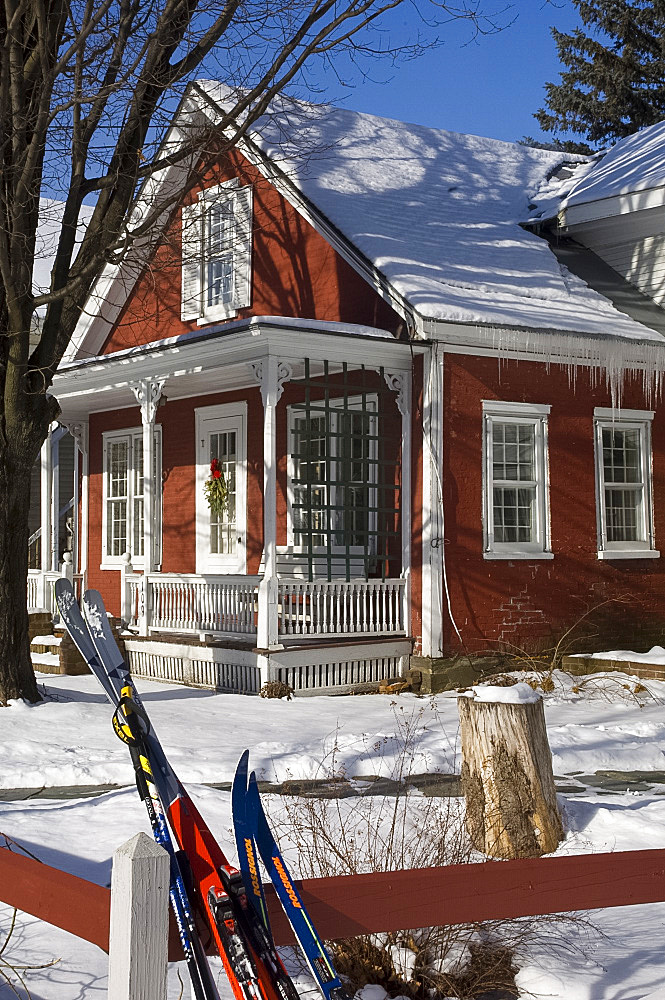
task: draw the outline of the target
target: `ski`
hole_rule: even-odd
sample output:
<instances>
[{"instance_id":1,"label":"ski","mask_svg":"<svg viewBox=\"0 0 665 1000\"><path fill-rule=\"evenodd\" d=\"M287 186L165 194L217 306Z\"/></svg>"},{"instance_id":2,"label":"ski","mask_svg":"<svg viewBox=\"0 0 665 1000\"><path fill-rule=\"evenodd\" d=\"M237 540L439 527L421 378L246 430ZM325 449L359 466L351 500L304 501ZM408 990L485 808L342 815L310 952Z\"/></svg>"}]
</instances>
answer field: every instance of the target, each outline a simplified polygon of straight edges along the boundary
<instances>
[{"instance_id":1,"label":"ski","mask_svg":"<svg viewBox=\"0 0 665 1000\"><path fill-rule=\"evenodd\" d=\"M243 774L245 779L244 821L236 838L244 841L247 836L251 838L258 851L314 977L317 982L325 1000L349 1000L348 995L316 930L292 878L266 818L261 801L255 774L251 774L247 780L247 751L244 752L236 775L239 785L237 793L239 799Z\"/></svg>"},{"instance_id":2,"label":"ski","mask_svg":"<svg viewBox=\"0 0 665 1000\"><path fill-rule=\"evenodd\" d=\"M231 801L233 825L239 862L239 867L248 890L248 897L257 915L272 938L263 886L258 867L258 858L254 834L247 817L247 795L249 751L245 750L238 763L232 784Z\"/></svg>"},{"instance_id":3,"label":"ski","mask_svg":"<svg viewBox=\"0 0 665 1000\"><path fill-rule=\"evenodd\" d=\"M129 687L125 685L118 699L113 681L107 674L93 642L90 632L82 616L69 582L62 579L55 584L56 598L63 622L80 652L104 689L107 696L116 709L113 719L114 729L129 748L139 794L146 806L154 840L168 852L170 863L169 897L196 1000L220 1000L196 927L181 862L174 850L149 760L149 752L145 742L145 714L136 705L133 713L120 712L118 706L129 707ZM143 716L143 725L137 721Z\"/></svg>"},{"instance_id":4,"label":"ski","mask_svg":"<svg viewBox=\"0 0 665 1000\"><path fill-rule=\"evenodd\" d=\"M103 671L102 685L113 703L144 720L144 738L155 781L174 839L188 860L197 908L208 925L237 1000L298 1000L298 994L276 953L271 938L248 901L241 873L230 864L170 765L149 721L126 665L116 645L100 595L95 591L88 591L84 596L83 604L91 639Z\"/></svg>"}]
</instances>

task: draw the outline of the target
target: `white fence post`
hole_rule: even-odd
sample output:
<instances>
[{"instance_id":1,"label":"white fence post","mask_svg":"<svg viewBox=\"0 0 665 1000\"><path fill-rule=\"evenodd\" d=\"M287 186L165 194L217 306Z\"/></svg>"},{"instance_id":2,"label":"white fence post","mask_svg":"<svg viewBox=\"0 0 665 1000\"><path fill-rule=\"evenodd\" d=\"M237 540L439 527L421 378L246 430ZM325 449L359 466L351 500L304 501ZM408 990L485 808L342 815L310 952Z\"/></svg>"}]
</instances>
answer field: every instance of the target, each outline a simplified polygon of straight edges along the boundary
<instances>
[{"instance_id":1,"label":"white fence post","mask_svg":"<svg viewBox=\"0 0 665 1000\"><path fill-rule=\"evenodd\" d=\"M111 895L109 954L108 1000L166 1000L166 987L168 932L169 859L166 851L144 833L138 833L115 851L113 861Z\"/></svg>"}]
</instances>

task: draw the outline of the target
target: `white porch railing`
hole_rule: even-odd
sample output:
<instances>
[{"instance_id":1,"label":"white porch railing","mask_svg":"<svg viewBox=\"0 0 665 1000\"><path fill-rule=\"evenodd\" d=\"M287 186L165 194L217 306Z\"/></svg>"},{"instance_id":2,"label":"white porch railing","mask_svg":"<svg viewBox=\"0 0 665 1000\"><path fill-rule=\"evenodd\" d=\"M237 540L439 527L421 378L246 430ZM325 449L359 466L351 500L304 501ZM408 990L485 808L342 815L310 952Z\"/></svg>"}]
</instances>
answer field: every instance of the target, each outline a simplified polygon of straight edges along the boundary
<instances>
[{"instance_id":1,"label":"white porch railing","mask_svg":"<svg viewBox=\"0 0 665 1000\"><path fill-rule=\"evenodd\" d=\"M259 577L246 576L241 577L168 574L148 574L147 578L134 574L125 574L126 595L123 615L131 624L138 625L146 607L148 611L147 629L161 631L227 633L255 635ZM141 592L147 584L147 593Z\"/></svg>"},{"instance_id":2,"label":"white porch railing","mask_svg":"<svg viewBox=\"0 0 665 1000\"><path fill-rule=\"evenodd\" d=\"M313 635L365 635L370 634L397 635L405 633L403 617L403 599L405 583L404 579L311 581L279 579L279 633L284 636Z\"/></svg>"},{"instance_id":3,"label":"white porch railing","mask_svg":"<svg viewBox=\"0 0 665 1000\"><path fill-rule=\"evenodd\" d=\"M150 574L146 577L125 570L123 577L122 617L131 625L138 626L144 634L155 631L192 632L256 636L259 610L259 576L215 576L188 574ZM304 636L404 636L404 579L311 581L281 578L278 582L278 631L280 638Z\"/></svg>"},{"instance_id":4,"label":"white porch railing","mask_svg":"<svg viewBox=\"0 0 665 1000\"><path fill-rule=\"evenodd\" d=\"M57 616L57 608L54 595L54 585L57 580L66 576L71 580L77 600L80 601L83 587L83 575L69 572L49 571L44 573L40 570L28 570L27 589L27 602L28 610L44 610Z\"/></svg>"}]
</instances>

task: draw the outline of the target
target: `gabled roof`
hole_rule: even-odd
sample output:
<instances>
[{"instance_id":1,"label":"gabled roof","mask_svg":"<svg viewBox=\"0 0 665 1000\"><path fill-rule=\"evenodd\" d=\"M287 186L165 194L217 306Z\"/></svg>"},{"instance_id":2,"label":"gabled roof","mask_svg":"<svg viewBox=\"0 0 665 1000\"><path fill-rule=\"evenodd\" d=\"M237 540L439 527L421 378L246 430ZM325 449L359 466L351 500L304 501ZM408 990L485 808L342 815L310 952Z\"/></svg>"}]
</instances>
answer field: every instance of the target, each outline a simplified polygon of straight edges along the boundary
<instances>
[{"instance_id":1,"label":"gabled roof","mask_svg":"<svg viewBox=\"0 0 665 1000\"><path fill-rule=\"evenodd\" d=\"M657 123L619 141L604 154L593 167L571 190L562 204L562 208L594 202L623 195L665 188L665 121Z\"/></svg>"},{"instance_id":2,"label":"gabled roof","mask_svg":"<svg viewBox=\"0 0 665 1000\"><path fill-rule=\"evenodd\" d=\"M540 218L552 218L558 213L560 224L569 227L650 209L662 209L665 204L665 122L659 122L617 142L614 146L594 156L590 162L575 171L567 184L560 186L550 206L542 196L538 198Z\"/></svg>"},{"instance_id":3,"label":"gabled roof","mask_svg":"<svg viewBox=\"0 0 665 1000\"><path fill-rule=\"evenodd\" d=\"M346 245L351 259L368 279L373 270L423 324L441 323L514 328L663 342L661 335L634 321L561 265L545 241L519 224L529 216L534 195L545 190L553 177L575 158L567 154L390 120L334 107L285 102L254 128L242 150L299 209L341 246ZM196 85L205 115L221 117L228 93L219 83L200 80ZM113 299L112 274L106 273L107 293Z\"/></svg>"}]
</instances>

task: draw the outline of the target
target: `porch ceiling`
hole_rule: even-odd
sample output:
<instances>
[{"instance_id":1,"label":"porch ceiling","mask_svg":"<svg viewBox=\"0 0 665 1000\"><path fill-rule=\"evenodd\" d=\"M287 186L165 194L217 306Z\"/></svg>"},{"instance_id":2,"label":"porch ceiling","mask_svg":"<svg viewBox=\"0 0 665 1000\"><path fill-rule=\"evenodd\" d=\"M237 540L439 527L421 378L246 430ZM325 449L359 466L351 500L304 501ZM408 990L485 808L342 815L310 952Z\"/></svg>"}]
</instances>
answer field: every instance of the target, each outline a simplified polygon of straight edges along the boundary
<instances>
[{"instance_id":1,"label":"porch ceiling","mask_svg":"<svg viewBox=\"0 0 665 1000\"><path fill-rule=\"evenodd\" d=\"M254 317L131 349L67 364L55 375L52 391L60 404L63 422L70 423L87 419L88 414L138 405L130 385L144 379L166 379L164 394L169 400L229 391L257 385L251 365L272 355L291 364L295 379L304 374L304 358L309 358L312 376L327 361L332 372L345 361L350 370L364 365L370 368L384 367L388 371L410 371L413 353L424 353L425 345L397 341L386 331L348 324L268 317Z\"/></svg>"}]
</instances>

